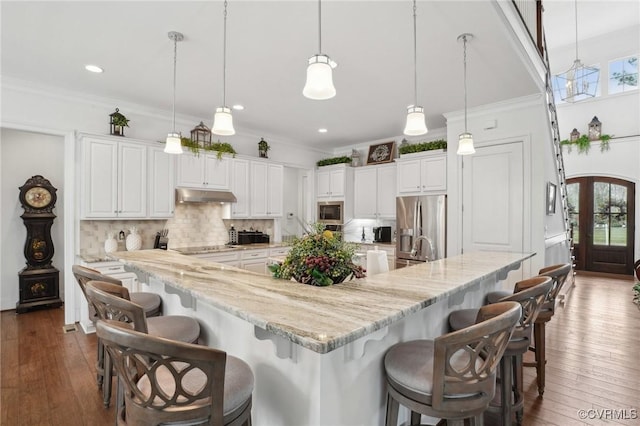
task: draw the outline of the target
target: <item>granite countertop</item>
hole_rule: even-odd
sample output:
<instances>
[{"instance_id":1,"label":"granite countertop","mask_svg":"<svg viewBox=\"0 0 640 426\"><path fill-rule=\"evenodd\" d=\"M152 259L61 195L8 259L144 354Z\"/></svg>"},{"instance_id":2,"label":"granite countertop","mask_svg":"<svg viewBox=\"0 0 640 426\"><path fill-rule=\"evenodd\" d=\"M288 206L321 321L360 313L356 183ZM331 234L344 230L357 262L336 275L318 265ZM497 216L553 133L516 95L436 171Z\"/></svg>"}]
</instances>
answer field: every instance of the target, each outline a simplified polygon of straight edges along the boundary
<instances>
[{"instance_id":1,"label":"granite countertop","mask_svg":"<svg viewBox=\"0 0 640 426\"><path fill-rule=\"evenodd\" d=\"M522 261L534 255L529 253L485 252L474 252L392 271L327 287L316 287L254 273L230 266L203 260L170 250L140 250L140 251L110 253L111 258L127 265L129 270L149 275L175 288L264 329L318 353L326 353L386 326L410 314L464 290L497 272L517 269Z\"/></svg>"}]
</instances>

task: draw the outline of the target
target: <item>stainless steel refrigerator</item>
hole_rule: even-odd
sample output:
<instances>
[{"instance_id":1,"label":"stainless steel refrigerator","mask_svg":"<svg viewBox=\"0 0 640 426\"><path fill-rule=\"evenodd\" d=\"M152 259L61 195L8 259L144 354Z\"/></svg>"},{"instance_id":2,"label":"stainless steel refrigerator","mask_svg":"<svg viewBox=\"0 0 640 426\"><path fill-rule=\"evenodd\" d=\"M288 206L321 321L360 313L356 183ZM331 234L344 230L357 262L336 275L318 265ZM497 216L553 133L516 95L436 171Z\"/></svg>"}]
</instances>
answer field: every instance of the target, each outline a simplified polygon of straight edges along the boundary
<instances>
[{"instance_id":1,"label":"stainless steel refrigerator","mask_svg":"<svg viewBox=\"0 0 640 426\"><path fill-rule=\"evenodd\" d=\"M396 268L422 262L440 259L446 257L446 195L438 195L434 196L412 196L396 197Z\"/></svg>"}]
</instances>

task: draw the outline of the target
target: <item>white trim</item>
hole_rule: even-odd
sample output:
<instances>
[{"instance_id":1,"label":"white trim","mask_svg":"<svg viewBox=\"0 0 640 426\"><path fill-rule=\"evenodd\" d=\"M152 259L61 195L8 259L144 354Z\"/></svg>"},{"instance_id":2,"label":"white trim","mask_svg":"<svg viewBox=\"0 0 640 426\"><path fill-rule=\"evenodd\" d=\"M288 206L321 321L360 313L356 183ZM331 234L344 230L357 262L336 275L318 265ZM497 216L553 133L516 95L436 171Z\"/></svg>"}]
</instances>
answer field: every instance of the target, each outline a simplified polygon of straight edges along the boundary
<instances>
[{"instance_id":1,"label":"white trim","mask_svg":"<svg viewBox=\"0 0 640 426\"><path fill-rule=\"evenodd\" d=\"M539 107L541 99L543 99L543 93L538 93L534 94L483 105L468 109L467 114L468 118L482 117L492 113L497 113L532 107ZM464 119L464 110L457 110L454 111L443 113L443 115L447 121L456 121Z\"/></svg>"},{"instance_id":2,"label":"white trim","mask_svg":"<svg viewBox=\"0 0 640 426\"><path fill-rule=\"evenodd\" d=\"M561 233L553 236L545 237L545 248L548 249L553 246L560 244L562 244L568 241L568 237L566 233Z\"/></svg>"}]
</instances>

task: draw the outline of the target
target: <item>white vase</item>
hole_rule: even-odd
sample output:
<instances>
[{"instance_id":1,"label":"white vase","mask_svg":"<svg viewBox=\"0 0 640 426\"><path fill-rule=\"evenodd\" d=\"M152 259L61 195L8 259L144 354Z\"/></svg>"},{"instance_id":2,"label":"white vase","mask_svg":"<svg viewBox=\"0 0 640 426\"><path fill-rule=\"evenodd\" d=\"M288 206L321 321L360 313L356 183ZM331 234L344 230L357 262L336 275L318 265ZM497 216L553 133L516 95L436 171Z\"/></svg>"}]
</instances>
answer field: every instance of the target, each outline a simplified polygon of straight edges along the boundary
<instances>
[{"instance_id":1,"label":"white vase","mask_svg":"<svg viewBox=\"0 0 640 426\"><path fill-rule=\"evenodd\" d=\"M142 245L142 238L138 232L136 227L132 227L129 234L126 238L125 244L128 251L139 250Z\"/></svg>"},{"instance_id":2,"label":"white vase","mask_svg":"<svg viewBox=\"0 0 640 426\"><path fill-rule=\"evenodd\" d=\"M104 249L106 253L109 253L117 251L118 247L118 243L116 239L115 238L115 234L111 232L110 231L107 238L104 243Z\"/></svg>"}]
</instances>

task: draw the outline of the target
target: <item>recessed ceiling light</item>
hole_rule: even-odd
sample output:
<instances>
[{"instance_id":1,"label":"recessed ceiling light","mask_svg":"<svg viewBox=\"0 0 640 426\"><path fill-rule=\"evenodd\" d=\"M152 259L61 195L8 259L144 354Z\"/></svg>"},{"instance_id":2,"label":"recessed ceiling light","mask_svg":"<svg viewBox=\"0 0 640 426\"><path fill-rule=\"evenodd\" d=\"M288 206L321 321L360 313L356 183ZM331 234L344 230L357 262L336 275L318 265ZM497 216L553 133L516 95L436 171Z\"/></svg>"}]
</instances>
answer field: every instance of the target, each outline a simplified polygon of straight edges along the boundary
<instances>
[{"instance_id":1,"label":"recessed ceiling light","mask_svg":"<svg viewBox=\"0 0 640 426\"><path fill-rule=\"evenodd\" d=\"M239 104L236 104L231 107L235 110L241 111L244 110L244 106Z\"/></svg>"},{"instance_id":2,"label":"recessed ceiling light","mask_svg":"<svg viewBox=\"0 0 640 426\"><path fill-rule=\"evenodd\" d=\"M104 71L101 67L94 65L86 65L85 68L88 71L95 73L101 73Z\"/></svg>"},{"instance_id":3,"label":"recessed ceiling light","mask_svg":"<svg viewBox=\"0 0 640 426\"><path fill-rule=\"evenodd\" d=\"M327 133L328 130L325 128L319 128L318 131L320 133Z\"/></svg>"}]
</instances>

